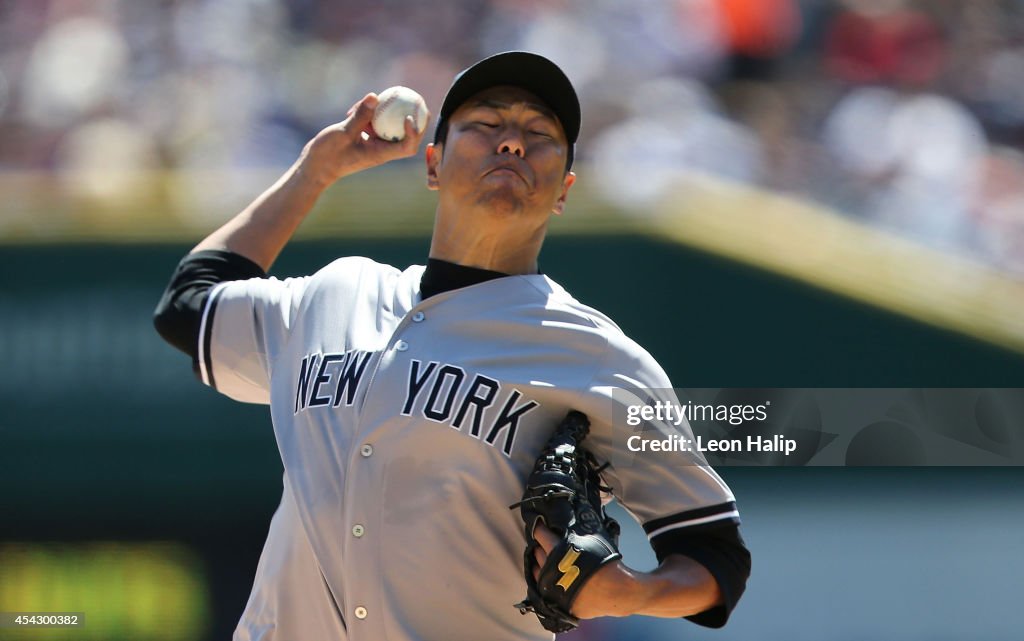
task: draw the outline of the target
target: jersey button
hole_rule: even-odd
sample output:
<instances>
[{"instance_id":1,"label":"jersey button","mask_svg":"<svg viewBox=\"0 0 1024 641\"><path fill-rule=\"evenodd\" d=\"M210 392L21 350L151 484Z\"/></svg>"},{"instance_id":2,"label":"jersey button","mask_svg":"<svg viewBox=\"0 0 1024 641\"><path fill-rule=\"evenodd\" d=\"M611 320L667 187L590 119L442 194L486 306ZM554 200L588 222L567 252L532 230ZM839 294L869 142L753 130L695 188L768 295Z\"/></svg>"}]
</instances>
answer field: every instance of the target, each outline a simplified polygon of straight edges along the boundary
<instances>
[{"instance_id":1,"label":"jersey button","mask_svg":"<svg viewBox=\"0 0 1024 641\"><path fill-rule=\"evenodd\" d=\"M370 457L373 452L373 447L369 444L363 444L360 449L360 454L364 457Z\"/></svg>"},{"instance_id":2,"label":"jersey button","mask_svg":"<svg viewBox=\"0 0 1024 641\"><path fill-rule=\"evenodd\" d=\"M352 534L357 538L362 537L365 531L364 526L360 524L355 524L352 529Z\"/></svg>"},{"instance_id":3,"label":"jersey button","mask_svg":"<svg viewBox=\"0 0 1024 641\"><path fill-rule=\"evenodd\" d=\"M366 608L362 606L357 606L354 611L356 618L361 620L366 618L368 613Z\"/></svg>"},{"instance_id":4,"label":"jersey button","mask_svg":"<svg viewBox=\"0 0 1024 641\"><path fill-rule=\"evenodd\" d=\"M425 315L421 312L416 312L412 317L412 321L417 323L421 322L425 319Z\"/></svg>"},{"instance_id":5,"label":"jersey button","mask_svg":"<svg viewBox=\"0 0 1024 641\"><path fill-rule=\"evenodd\" d=\"M408 343L404 342L406 341L398 341L395 347L396 350L402 352L406 351L409 347Z\"/></svg>"}]
</instances>

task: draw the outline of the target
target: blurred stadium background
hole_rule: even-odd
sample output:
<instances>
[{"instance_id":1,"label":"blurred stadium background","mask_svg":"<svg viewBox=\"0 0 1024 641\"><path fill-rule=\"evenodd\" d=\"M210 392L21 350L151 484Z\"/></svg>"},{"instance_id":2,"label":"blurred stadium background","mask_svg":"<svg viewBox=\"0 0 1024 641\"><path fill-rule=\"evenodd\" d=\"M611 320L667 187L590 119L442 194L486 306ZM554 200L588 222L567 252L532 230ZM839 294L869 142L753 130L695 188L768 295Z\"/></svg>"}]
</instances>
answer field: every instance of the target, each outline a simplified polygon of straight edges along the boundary
<instances>
[{"instance_id":1,"label":"blurred stadium background","mask_svg":"<svg viewBox=\"0 0 1024 641\"><path fill-rule=\"evenodd\" d=\"M454 73L482 55L519 47L550 55L574 78L585 107L576 183L566 215L556 220L541 266L582 300L606 311L656 356L679 387L1024 387L1024 3L1020 0L632 0L463 0L438 3L295 0L9 0L0 3L0 601L0 610L84 611L88 625L77 631L0 629L0 639L226 640L244 605L271 514L279 498L281 469L266 411L221 399L192 380L186 360L156 338L148 317L176 261L194 242L245 205L293 161L306 140L368 91L402 83L420 91L435 111ZM592 623L568 638L1017 640L1024 620L1016 601L1024 587L1024 476L1018 468L724 468L740 500L756 567L744 602L724 632L646 618ZM360 254L401 265L424 260L433 208L418 158L374 170L333 188L275 267L276 274L308 273L337 255ZM626 535L626 556L641 568L653 561L634 529ZM998 445L1020 449L1024 425Z\"/></svg>"}]
</instances>

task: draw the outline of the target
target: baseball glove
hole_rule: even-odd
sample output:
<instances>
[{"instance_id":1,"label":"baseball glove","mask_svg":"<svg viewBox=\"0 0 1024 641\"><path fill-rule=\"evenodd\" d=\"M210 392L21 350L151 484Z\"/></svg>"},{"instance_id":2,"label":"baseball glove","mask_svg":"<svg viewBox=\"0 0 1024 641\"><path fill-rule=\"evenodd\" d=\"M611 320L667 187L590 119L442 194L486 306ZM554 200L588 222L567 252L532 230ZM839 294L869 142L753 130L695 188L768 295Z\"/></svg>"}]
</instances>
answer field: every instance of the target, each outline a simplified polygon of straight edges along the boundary
<instances>
[{"instance_id":1,"label":"baseball glove","mask_svg":"<svg viewBox=\"0 0 1024 641\"><path fill-rule=\"evenodd\" d=\"M600 471L592 454L580 445L588 433L590 424L586 416L578 411L570 411L557 427L538 458L528 479L522 500L510 507L519 509L524 523L527 542L524 557L524 569L527 586L527 597L515 606L523 614L534 612L546 630L559 633L578 627L579 620L571 614L571 606L580 589L600 567L621 557L617 547L619 531L618 523L605 514L599 492L609 489L601 485ZM542 521L560 540L548 555L536 581L533 576L534 552L540 543L534 538L534 530Z\"/></svg>"}]
</instances>

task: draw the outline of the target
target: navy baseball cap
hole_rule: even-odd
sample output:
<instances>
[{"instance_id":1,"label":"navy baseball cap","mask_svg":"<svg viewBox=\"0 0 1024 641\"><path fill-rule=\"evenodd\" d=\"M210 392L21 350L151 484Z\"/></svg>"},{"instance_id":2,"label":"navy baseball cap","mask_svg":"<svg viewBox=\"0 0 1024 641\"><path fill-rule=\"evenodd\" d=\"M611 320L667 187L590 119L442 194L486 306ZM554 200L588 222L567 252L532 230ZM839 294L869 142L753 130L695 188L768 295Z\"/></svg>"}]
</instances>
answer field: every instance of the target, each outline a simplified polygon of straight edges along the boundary
<instances>
[{"instance_id":1,"label":"navy baseball cap","mask_svg":"<svg viewBox=\"0 0 1024 641\"><path fill-rule=\"evenodd\" d=\"M561 123L569 144L569 166L573 155L580 128L581 112L577 95L570 80L554 62L537 54L521 51L508 51L491 56L480 61L459 73L447 93L438 116L434 142L438 143L447 130L447 120L464 102L474 95L488 88L505 85L520 87L536 95L552 110Z\"/></svg>"}]
</instances>

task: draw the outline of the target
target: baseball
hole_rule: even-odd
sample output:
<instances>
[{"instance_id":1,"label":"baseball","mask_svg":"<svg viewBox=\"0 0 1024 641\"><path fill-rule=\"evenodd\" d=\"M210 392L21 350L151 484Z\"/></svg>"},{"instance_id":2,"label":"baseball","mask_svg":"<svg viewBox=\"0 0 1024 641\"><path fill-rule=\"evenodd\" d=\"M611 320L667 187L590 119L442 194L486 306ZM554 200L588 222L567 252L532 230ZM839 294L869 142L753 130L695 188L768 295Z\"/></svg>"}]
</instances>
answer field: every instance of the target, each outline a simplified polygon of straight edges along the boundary
<instances>
[{"instance_id":1,"label":"baseball","mask_svg":"<svg viewBox=\"0 0 1024 641\"><path fill-rule=\"evenodd\" d=\"M427 106L423 98L415 91L409 88L401 86L395 86L387 89L379 94L379 102L372 119L373 130L379 138L393 142L398 142L405 137L404 121L407 116L412 116L414 125L421 134L426 127L428 116Z\"/></svg>"}]
</instances>

